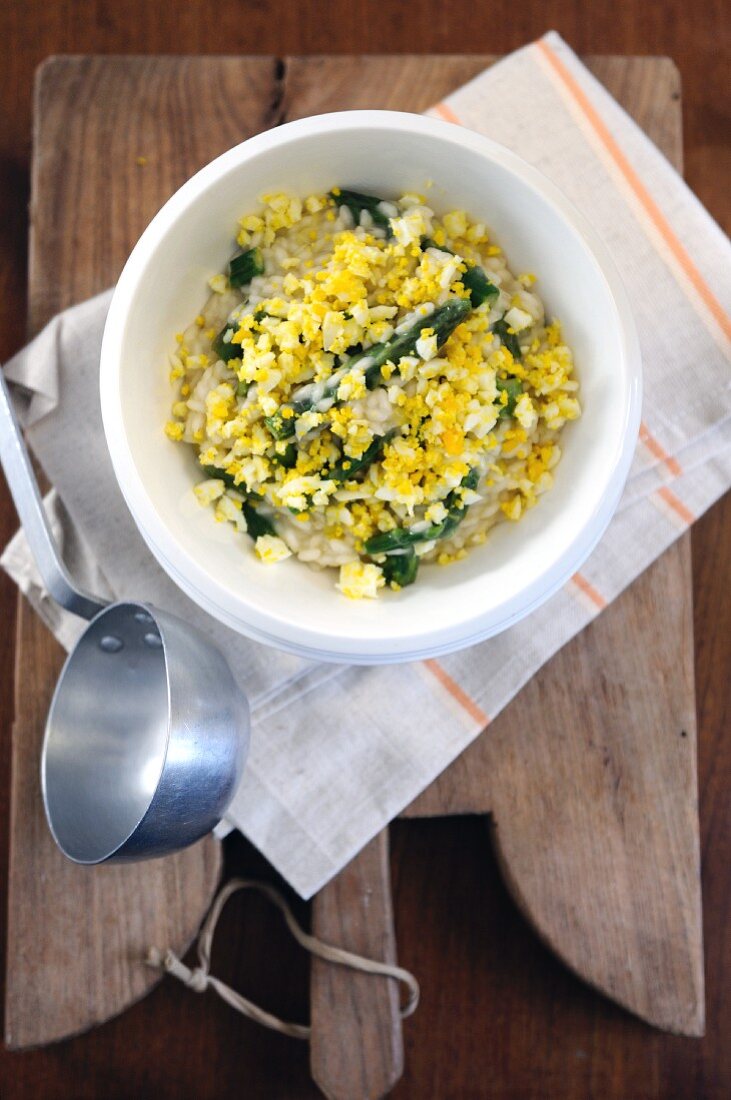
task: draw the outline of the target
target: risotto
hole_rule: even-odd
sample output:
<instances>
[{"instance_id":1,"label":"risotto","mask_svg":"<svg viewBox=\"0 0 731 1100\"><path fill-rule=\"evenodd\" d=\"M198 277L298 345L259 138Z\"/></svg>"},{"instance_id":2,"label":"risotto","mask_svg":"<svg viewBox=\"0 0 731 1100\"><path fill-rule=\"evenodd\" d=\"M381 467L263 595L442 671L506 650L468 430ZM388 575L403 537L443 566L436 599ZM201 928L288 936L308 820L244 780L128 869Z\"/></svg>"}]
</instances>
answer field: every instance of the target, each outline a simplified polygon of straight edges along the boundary
<instances>
[{"instance_id":1,"label":"risotto","mask_svg":"<svg viewBox=\"0 0 731 1100\"><path fill-rule=\"evenodd\" d=\"M169 375L177 393L166 435L194 448L204 478L193 488L199 501L249 539L262 562L273 564L293 555L315 567L337 569L339 591L352 598L375 597L384 586L398 591L417 580L422 563L446 565L465 556L501 520L517 521L550 489L564 423L581 415L571 351L562 340L559 321L547 317L532 274L514 275L485 225L459 209L437 216L423 196L408 193L393 201L334 187L330 193L301 199L284 193L263 196L261 212L242 217L236 238L239 250L223 272L209 279L211 294L200 314L178 337Z\"/></svg>"}]
</instances>

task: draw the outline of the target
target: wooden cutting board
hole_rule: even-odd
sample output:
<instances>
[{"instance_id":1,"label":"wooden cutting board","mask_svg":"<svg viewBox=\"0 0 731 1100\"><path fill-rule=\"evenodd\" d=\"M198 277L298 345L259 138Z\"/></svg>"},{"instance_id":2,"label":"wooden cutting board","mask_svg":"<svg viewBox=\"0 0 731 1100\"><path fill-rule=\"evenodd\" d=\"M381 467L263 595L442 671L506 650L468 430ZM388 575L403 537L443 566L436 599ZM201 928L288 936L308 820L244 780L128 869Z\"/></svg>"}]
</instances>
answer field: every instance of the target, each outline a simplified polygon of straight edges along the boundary
<instances>
[{"instance_id":1,"label":"wooden cutting board","mask_svg":"<svg viewBox=\"0 0 731 1100\"><path fill-rule=\"evenodd\" d=\"M552 660L484 734L407 812L416 815L490 811L498 849L509 884L540 934L581 976L656 1025L690 1034L702 1033L703 1011L689 543L686 536L593 625ZM36 88L30 255L30 332L35 332L58 310L112 284L137 237L162 202L192 173L220 152L255 132L295 117L341 108L384 107L421 111L491 63L490 57L406 57L345 58L54 58L41 67ZM83 1030L119 1012L146 992L157 978L140 963L150 941L185 948L215 890L220 866L219 846L211 838L176 858L128 867L77 869L58 856L45 830L38 791L38 753L47 704L63 655L22 599L18 619L15 724L13 728L6 1040L14 1048L41 1044ZM329 1095L381 1095L398 1075L402 1049L394 992L387 983L313 968L313 1073ZM395 955L385 832L315 900L314 922L326 938L385 957ZM678 165L681 160L679 93L675 67L664 59L592 58L590 67Z\"/></svg>"}]
</instances>

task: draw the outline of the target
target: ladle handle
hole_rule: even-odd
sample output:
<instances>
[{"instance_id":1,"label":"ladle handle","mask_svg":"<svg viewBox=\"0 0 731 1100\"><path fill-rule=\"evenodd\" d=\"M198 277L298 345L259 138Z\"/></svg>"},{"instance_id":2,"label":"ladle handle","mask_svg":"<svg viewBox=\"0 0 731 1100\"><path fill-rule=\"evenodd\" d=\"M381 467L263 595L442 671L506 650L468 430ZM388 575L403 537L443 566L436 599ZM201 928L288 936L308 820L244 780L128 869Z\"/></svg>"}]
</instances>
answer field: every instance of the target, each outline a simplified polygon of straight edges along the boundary
<instances>
[{"instance_id":1,"label":"ladle handle","mask_svg":"<svg viewBox=\"0 0 731 1100\"><path fill-rule=\"evenodd\" d=\"M107 605L74 585L61 559L42 502L39 489L12 402L2 369L0 369L0 460L16 509L42 579L52 598L65 609L86 619L91 619Z\"/></svg>"}]
</instances>

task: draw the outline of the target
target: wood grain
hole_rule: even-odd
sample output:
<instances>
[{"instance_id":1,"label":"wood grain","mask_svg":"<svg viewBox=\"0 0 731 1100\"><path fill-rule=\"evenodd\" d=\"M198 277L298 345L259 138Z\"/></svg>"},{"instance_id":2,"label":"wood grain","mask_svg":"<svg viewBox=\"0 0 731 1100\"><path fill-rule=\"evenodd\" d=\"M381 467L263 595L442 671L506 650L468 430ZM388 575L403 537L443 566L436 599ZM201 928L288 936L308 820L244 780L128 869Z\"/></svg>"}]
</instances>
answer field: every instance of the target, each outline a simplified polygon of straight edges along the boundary
<instances>
[{"instance_id":1,"label":"wood grain","mask_svg":"<svg viewBox=\"0 0 731 1100\"><path fill-rule=\"evenodd\" d=\"M34 332L60 309L111 286L139 235L166 199L193 173L225 149L276 122L277 64L274 58L218 59L214 64L203 58L143 58L119 59L61 57L49 59L39 70L36 85L29 266L29 327Z\"/></svg>"},{"instance_id":2,"label":"wood grain","mask_svg":"<svg viewBox=\"0 0 731 1100\"><path fill-rule=\"evenodd\" d=\"M485 853L482 827L465 819L397 823L392 831L395 907L401 962L418 972L425 994L417 1017L408 1024L406 1073L394 1096L443 1099L453 1097L545 1097L722 1098L731 1091L731 1047L727 1044L731 964L728 936L728 865L731 842L729 806L728 677L731 604L723 563L731 560L731 500L714 508L694 530L695 611L700 714L709 1015L707 1038L693 1042L650 1031L583 987L558 965L517 918ZM280 1040L246 1024L212 999L184 996L166 982L125 1016L79 1039L19 1057L0 1053L0 1090L4 1097L127 1097L135 1095L218 1097L238 1091L244 1071L248 1097L314 1097L303 1045ZM20 337L24 156L19 139L28 111L21 105L25 78L51 41L58 48L114 43L117 48L210 48L216 34L226 47L252 41L251 26L233 17L208 21L190 5L183 20L175 4L141 7L122 1L76 31L63 2L33 16L33 3L0 13L10 61L0 76L7 125L2 134L3 209L11 212L4 244L2 338L6 353ZM697 76L687 129L694 183L722 221L731 216L723 166L729 150L721 145L724 97L708 76L716 72L698 44L705 40L709 60L722 42L709 8L704 19L674 21L665 10L655 26L649 6L639 4L630 20L612 14L612 28L598 29L599 6L575 23L570 13L557 22L576 44L599 48L608 43L646 53L669 41L673 25L683 28L683 66L694 65ZM293 1018L302 1017L306 987L304 963L265 912L233 904L224 922L217 969L228 981ZM376 22L364 20L362 6L354 5L320 44L372 47L387 26L390 49L409 49L437 34L458 49L455 28L474 49L519 44L530 32L530 2L518 17L486 20L482 31L460 16L460 3L449 7L450 31L438 17L400 25L384 2ZM257 49L279 48L296 39L297 48L308 49L318 40L310 4L283 9L283 19L255 25ZM231 874L268 874L260 858L238 837L226 844ZM14 596L9 583L0 577L6 628L0 635L0 668L8 692ZM0 520L5 538L15 526L11 506L3 499ZM545 27L545 7L537 4L536 34ZM703 121L698 90L710 105ZM131 116L137 92L132 88L128 101ZM24 27L33 28L26 48Z\"/></svg>"},{"instance_id":3,"label":"wood grain","mask_svg":"<svg viewBox=\"0 0 731 1100\"><path fill-rule=\"evenodd\" d=\"M34 332L59 309L99 291L113 281L134 241L160 204L188 175L218 151L269 122L268 86L275 62L254 62L243 71L235 61L218 67L219 97L211 97L212 79L204 63L142 60L113 69L97 60L56 59L41 70L37 86L35 148L31 213L29 323ZM40 801L38 761L47 708L64 654L22 601L18 615L15 718L13 730L5 1037L9 1047L28 1047L76 1033L119 1012L158 982L160 976L142 964L148 947L153 943L182 951L190 943L216 888L221 860L218 843L210 837L175 858L128 866L80 869L59 855L45 827ZM186 125L176 110L181 94L208 100L211 119L204 112ZM122 125L123 112L136 94L138 128ZM222 110L235 91L243 107L239 114ZM90 111L75 110L80 97L90 96ZM135 160L149 150L144 173Z\"/></svg>"},{"instance_id":4,"label":"wood grain","mask_svg":"<svg viewBox=\"0 0 731 1100\"><path fill-rule=\"evenodd\" d=\"M311 1041L310 1062L313 1079L330 1100L378 1100L389 1093L403 1073L403 1048L397 983L391 979L354 972L313 959L311 977ZM383 831L336 877L331 888L321 892L313 901L313 924L317 937L356 953L391 964L396 963L396 946L393 923L388 842L388 830Z\"/></svg>"},{"instance_id":5,"label":"wood grain","mask_svg":"<svg viewBox=\"0 0 731 1100\"><path fill-rule=\"evenodd\" d=\"M408 811L409 815L491 811L494 840L509 890L546 943L580 976L653 1025L691 1036L704 1033L703 971L697 816L695 714L693 688L691 578L688 549L680 544L672 548L594 623L549 662L483 736Z\"/></svg>"}]
</instances>

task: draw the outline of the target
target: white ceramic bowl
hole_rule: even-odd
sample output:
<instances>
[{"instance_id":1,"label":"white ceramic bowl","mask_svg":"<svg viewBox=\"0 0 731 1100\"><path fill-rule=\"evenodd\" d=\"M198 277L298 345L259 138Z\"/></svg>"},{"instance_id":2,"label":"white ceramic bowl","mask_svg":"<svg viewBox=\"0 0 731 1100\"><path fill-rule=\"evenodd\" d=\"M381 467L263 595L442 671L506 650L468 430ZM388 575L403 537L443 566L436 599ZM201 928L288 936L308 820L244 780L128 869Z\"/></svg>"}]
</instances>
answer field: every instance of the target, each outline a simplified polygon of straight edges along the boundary
<instances>
[{"instance_id":1,"label":"white ceramic bowl","mask_svg":"<svg viewBox=\"0 0 731 1100\"><path fill-rule=\"evenodd\" d=\"M640 356L630 306L616 268L590 226L552 184L511 152L470 131L429 118L393 112L363 111L314 116L258 135L219 157L189 180L161 209L135 246L117 285L104 333L101 362L101 402L108 445L121 490L145 540L164 569L201 607L241 634L304 656L353 663L385 663L444 654L502 631L542 603L577 571L604 531L619 500L635 447L641 402ZM191 490L197 476L193 450L168 441L162 433L172 400L166 364L174 336L200 309L207 295L206 278L223 268L232 252L232 228L265 191L288 190L302 195L341 184L391 197L410 189L422 190L430 179L429 201L439 212L461 207L490 226L513 271L534 271L539 277L538 289L552 314L560 318L575 356L583 416L566 427L554 487L518 524L503 523L463 561L447 568L423 567L417 585L374 601L349 601L336 592L334 571L315 571L293 558L275 566L263 566L231 525L215 524L210 510L199 507Z\"/></svg>"}]
</instances>

